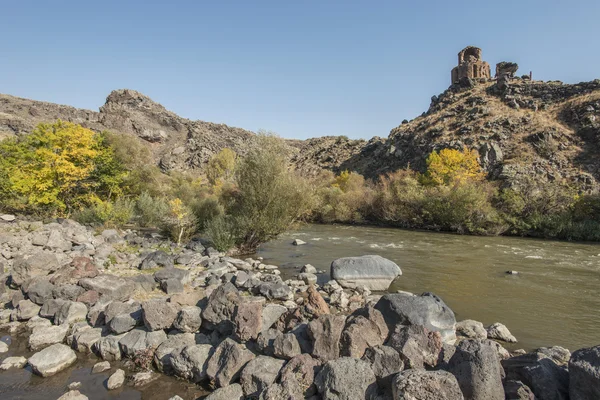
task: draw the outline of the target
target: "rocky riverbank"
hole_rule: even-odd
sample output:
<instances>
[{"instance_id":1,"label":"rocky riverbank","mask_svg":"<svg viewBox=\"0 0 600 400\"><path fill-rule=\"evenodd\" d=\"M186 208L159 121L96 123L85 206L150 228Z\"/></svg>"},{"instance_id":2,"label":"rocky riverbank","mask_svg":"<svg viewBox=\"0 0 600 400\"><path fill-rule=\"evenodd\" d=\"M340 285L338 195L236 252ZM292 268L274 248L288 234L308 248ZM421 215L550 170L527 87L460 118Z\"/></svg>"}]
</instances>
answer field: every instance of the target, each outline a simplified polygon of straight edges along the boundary
<instances>
[{"instance_id":1,"label":"rocky riverbank","mask_svg":"<svg viewBox=\"0 0 600 400\"><path fill-rule=\"evenodd\" d=\"M380 289L402 272L391 260L368 258L369 273L360 268L361 259L336 260L331 272L337 279L318 285L317 268L305 264L294 279L282 280L278 266L264 264L261 259L236 259L217 252L200 239L179 247L157 234L133 231L95 230L65 219L46 223L6 218L0 221L0 263L2 267L0 329L28 342L31 357L1 357L9 345L0 343L0 370L27 367L42 377L52 376L75 363L78 351L99 357L94 370L103 371L119 365L104 384L111 391L124 385L143 387L165 373L202 385L212 391L207 399L426 399L600 399L600 346L573 352L557 347L508 352L501 343L517 341L503 324L486 327L474 320L456 321L453 311L435 294L414 295L409 293L372 294L370 288ZM86 399L74 384L65 390L65 399ZM164 393L165 400L173 393Z\"/></svg>"}]
</instances>

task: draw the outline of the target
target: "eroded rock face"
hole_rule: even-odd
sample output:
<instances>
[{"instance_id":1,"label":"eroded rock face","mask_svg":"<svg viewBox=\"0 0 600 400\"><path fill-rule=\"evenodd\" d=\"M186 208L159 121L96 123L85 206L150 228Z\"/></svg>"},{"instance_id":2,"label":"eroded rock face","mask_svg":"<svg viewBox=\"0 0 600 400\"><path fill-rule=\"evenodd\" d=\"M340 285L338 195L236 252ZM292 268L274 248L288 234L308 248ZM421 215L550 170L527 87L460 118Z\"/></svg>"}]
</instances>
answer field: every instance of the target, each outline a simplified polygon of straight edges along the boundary
<instances>
[{"instance_id":1,"label":"eroded rock face","mask_svg":"<svg viewBox=\"0 0 600 400\"><path fill-rule=\"evenodd\" d=\"M323 400L342 400L365 399L374 399L377 391L376 378L368 363L362 360L347 357L343 357L326 363L316 377L315 382L317 389Z\"/></svg>"},{"instance_id":2,"label":"eroded rock face","mask_svg":"<svg viewBox=\"0 0 600 400\"><path fill-rule=\"evenodd\" d=\"M571 400L579 400L600 398L600 345L594 347L581 349L573 352L569 362L569 378L570 376L569 392Z\"/></svg>"},{"instance_id":3,"label":"eroded rock face","mask_svg":"<svg viewBox=\"0 0 600 400\"><path fill-rule=\"evenodd\" d=\"M429 371L413 369L406 370L396 376L393 383L393 398L399 400L404 399L427 400L463 400L464 398L457 381L453 375L445 371Z\"/></svg>"},{"instance_id":4,"label":"eroded rock face","mask_svg":"<svg viewBox=\"0 0 600 400\"><path fill-rule=\"evenodd\" d=\"M333 261L331 265L331 277L337 281L341 286L348 288L355 288L361 286L367 287L370 290L380 291L387 290L394 279L402 274L401 269L393 262L377 255L365 255L367 256L341 258Z\"/></svg>"},{"instance_id":5,"label":"eroded rock face","mask_svg":"<svg viewBox=\"0 0 600 400\"><path fill-rule=\"evenodd\" d=\"M214 386L221 387L229 385L235 381L239 376L242 370L247 363L255 357L253 353L242 345L227 337L216 349L214 353L210 358L207 369L207 374Z\"/></svg>"},{"instance_id":6,"label":"eroded rock face","mask_svg":"<svg viewBox=\"0 0 600 400\"><path fill-rule=\"evenodd\" d=\"M448 370L456 377L464 396L469 399L478 400L504 400L505 396L502 382L503 372L495 345L491 340L484 340L468 339L460 342L454 354L450 360Z\"/></svg>"},{"instance_id":7,"label":"eroded rock face","mask_svg":"<svg viewBox=\"0 0 600 400\"><path fill-rule=\"evenodd\" d=\"M375 306L382 314L390 330L393 330L396 325L419 325L424 326L427 330L440 332L443 341L452 344L456 340L455 327L456 321L453 311L445 304L441 298L431 293L425 293L419 296L406 293L395 293L382 296Z\"/></svg>"}]
</instances>

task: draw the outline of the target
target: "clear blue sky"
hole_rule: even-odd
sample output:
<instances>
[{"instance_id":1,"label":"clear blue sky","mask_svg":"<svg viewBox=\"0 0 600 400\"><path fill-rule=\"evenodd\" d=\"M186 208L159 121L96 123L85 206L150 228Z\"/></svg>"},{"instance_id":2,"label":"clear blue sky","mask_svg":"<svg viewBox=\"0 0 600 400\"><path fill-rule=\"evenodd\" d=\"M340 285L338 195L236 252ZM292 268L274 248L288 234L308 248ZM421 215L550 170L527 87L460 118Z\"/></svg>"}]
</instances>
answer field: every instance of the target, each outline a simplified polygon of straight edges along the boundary
<instances>
[{"instance_id":1,"label":"clear blue sky","mask_svg":"<svg viewBox=\"0 0 600 400\"><path fill-rule=\"evenodd\" d=\"M427 109L431 96L446 90L459 50L471 44L483 48L483 58L493 66L501 60L519 62L521 75L532 70L535 79L556 79L571 83L600 78L600 23L600 0L590 0L414 1L283 1L156 1L148 0L60 1L0 0L2 48L0 62L0 92L96 110L113 88L137 89L183 117L223 123L252 130L267 129L289 138L303 138L327 135L346 135L353 138L385 136L404 119L412 119Z\"/></svg>"}]
</instances>

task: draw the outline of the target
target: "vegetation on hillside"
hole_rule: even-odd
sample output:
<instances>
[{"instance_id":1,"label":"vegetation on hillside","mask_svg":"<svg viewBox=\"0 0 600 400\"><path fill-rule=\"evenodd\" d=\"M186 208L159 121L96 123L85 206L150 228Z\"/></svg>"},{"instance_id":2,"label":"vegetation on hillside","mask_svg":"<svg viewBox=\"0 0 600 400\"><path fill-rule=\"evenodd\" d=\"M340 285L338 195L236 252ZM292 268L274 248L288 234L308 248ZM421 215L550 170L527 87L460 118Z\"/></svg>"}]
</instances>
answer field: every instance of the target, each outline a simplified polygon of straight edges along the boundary
<instances>
[{"instance_id":1,"label":"vegetation on hillside","mask_svg":"<svg viewBox=\"0 0 600 400\"><path fill-rule=\"evenodd\" d=\"M253 252L258 245L275 237L299 221L330 223L372 224L486 235L506 234L551 237L574 240L600 240L600 196L580 194L560 183L525 182L519 190L499 187L496 182L487 181L473 150L444 149L429 155L425 174L405 169L382 176L376 181L368 181L357 173L345 171L338 175L325 171L315 178L302 177L288 165L286 146L275 135L259 134L259 145L242 157L225 148L213 157L206 166L204 177L174 172L165 175L153 164L149 151L134 137L109 133L97 133L74 124L59 121L53 124L41 124L29 135L0 142L0 210L43 216L72 217L83 223L111 226L130 224L161 229L179 244L198 233L208 236L220 251L235 248L244 253Z\"/></svg>"}]
</instances>

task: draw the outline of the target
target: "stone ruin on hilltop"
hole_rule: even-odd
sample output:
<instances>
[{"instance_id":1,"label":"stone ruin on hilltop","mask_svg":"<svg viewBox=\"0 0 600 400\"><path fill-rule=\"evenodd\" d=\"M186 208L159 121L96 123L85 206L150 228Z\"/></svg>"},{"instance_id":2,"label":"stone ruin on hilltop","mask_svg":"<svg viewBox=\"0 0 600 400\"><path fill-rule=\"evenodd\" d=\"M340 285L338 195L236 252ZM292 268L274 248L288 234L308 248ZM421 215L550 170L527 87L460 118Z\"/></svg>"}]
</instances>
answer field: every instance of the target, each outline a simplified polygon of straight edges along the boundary
<instances>
[{"instance_id":1,"label":"stone ruin on hilltop","mask_svg":"<svg viewBox=\"0 0 600 400\"><path fill-rule=\"evenodd\" d=\"M491 78L491 72L490 65L481 59L482 49L472 46L468 46L458 53L458 65L452 69L451 76L451 84L457 83L464 78L474 79L472 80L486 79L486 80Z\"/></svg>"}]
</instances>

